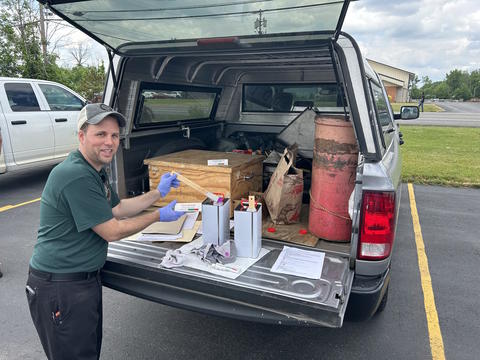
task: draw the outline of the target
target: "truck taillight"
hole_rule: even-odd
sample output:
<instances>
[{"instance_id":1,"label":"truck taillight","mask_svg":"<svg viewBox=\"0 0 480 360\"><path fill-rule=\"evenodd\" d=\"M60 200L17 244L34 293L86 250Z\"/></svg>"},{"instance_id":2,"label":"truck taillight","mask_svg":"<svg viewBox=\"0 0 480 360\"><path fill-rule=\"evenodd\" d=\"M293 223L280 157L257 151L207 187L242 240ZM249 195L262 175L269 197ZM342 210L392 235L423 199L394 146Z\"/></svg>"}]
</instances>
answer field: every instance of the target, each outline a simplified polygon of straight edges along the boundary
<instances>
[{"instance_id":1,"label":"truck taillight","mask_svg":"<svg viewBox=\"0 0 480 360\"><path fill-rule=\"evenodd\" d=\"M360 234L358 250L358 259L367 260L380 260L388 257L391 251L394 239L395 231L395 192L383 192L365 191L363 196L361 217L360 230Z\"/></svg>"}]
</instances>

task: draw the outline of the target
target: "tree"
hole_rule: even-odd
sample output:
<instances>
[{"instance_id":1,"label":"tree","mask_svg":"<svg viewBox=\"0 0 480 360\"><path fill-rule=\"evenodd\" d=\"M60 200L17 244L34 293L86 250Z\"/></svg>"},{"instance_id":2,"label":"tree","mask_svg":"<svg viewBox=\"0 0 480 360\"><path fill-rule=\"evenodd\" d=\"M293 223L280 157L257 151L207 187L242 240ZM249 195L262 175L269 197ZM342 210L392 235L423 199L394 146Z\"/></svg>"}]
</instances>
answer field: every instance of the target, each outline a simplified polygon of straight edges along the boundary
<instances>
[{"instance_id":1,"label":"tree","mask_svg":"<svg viewBox=\"0 0 480 360\"><path fill-rule=\"evenodd\" d=\"M460 88L463 83L467 83L468 79L468 73L457 69L453 69L455 70L450 71L450 73L446 75L446 82L449 87L454 94L456 90Z\"/></svg>"},{"instance_id":2,"label":"tree","mask_svg":"<svg viewBox=\"0 0 480 360\"><path fill-rule=\"evenodd\" d=\"M471 72L470 77L470 86L473 98L479 98L480 96L480 70L475 70Z\"/></svg>"},{"instance_id":3,"label":"tree","mask_svg":"<svg viewBox=\"0 0 480 360\"><path fill-rule=\"evenodd\" d=\"M106 78L105 77L105 69L103 61L97 67L91 66L87 67L87 70L85 74L82 78L81 86L80 90L83 96L87 99L93 101L95 97L99 94L103 92L104 87Z\"/></svg>"},{"instance_id":4,"label":"tree","mask_svg":"<svg viewBox=\"0 0 480 360\"><path fill-rule=\"evenodd\" d=\"M0 17L0 75L7 76L16 76L54 80L55 82L59 70L56 64L57 56L54 52L47 49L48 41L52 34L48 32L48 23L45 25L39 15L39 5L36 1L30 0L3 0L0 6L2 13ZM56 29L57 25L53 27Z\"/></svg>"},{"instance_id":5,"label":"tree","mask_svg":"<svg viewBox=\"0 0 480 360\"><path fill-rule=\"evenodd\" d=\"M450 98L450 90L448 86L445 81L441 81L434 87L434 91L433 93L435 98L443 99L447 99Z\"/></svg>"},{"instance_id":6,"label":"tree","mask_svg":"<svg viewBox=\"0 0 480 360\"><path fill-rule=\"evenodd\" d=\"M446 74L445 80L432 83L428 76L422 77L423 86L418 90L419 92L424 91L426 97L429 98L456 99L469 100L473 97L480 97L480 69L475 70L470 73L456 69L455 69Z\"/></svg>"},{"instance_id":7,"label":"tree","mask_svg":"<svg viewBox=\"0 0 480 360\"><path fill-rule=\"evenodd\" d=\"M97 67L93 66L76 66L70 70L66 69L63 70L64 77L62 82L67 86L71 88L80 94L88 100L93 100L96 94L102 93L105 81L105 68L102 61Z\"/></svg>"},{"instance_id":8,"label":"tree","mask_svg":"<svg viewBox=\"0 0 480 360\"><path fill-rule=\"evenodd\" d=\"M43 67L43 60L40 47L40 40L37 33L37 27L38 19L37 19L29 1L23 0L7 0L5 2L11 11L11 17L12 25L16 25L17 40L16 43L21 53L22 66L21 67L21 74L23 77L42 78L46 78L46 73Z\"/></svg>"},{"instance_id":9,"label":"tree","mask_svg":"<svg viewBox=\"0 0 480 360\"><path fill-rule=\"evenodd\" d=\"M88 59L89 55L89 48L80 43L78 46L73 47L70 49L70 53L74 59L76 63L75 66L81 66L85 65Z\"/></svg>"},{"instance_id":10,"label":"tree","mask_svg":"<svg viewBox=\"0 0 480 360\"><path fill-rule=\"evenodd\" d=\"M422 81L423 85L421 89L421 93L424 93L425 97L426 98L430 98L434 97L433 94L433 85L432 81L428 76L424 76L423 78L422 76Z\"/></svg>"},{"instance_id":11,"label":"tree","mask_svg":"<svg viewBox=\"0 0 480 360\"><path fill-rule=\"evenodd\" d=\"M422 88L426 86L429 87L432 85L432 81L428 76L424 76L422 78L422 82L423 84Z\"/></svg>"},{"instance_id":12,"label":"tree","mask_svg":"<svg viewBox=\"0 0 480 360\"><path fill-rule=\"evenodd\" d=\"M420 81L417 75L415 75L412 81L411 86L411 90L410 97L413 99L419 99L421 95L421 91L418 87L418 84Z\"/></svg>"},{"instance_id":13,"label":"tree","mask_svg":"<svg viewBox=\"0 0 480 360\"><path fill-rule=\"evenodd\" d=\"M472 95L468 86L466 83L463 83L454 91L453 96L455 99L470 100L472 96Z\"/></svg>"},{"instance_id":14,"label":"tree","mask_svg":"<svg viewBox=\"0 0 480 360\"><path fill-rule=\"evenodd\" d=\"M50 30L48 25L51 14L44 13L45 26L39 26L43 23L39 13L38 2L31 0L3 0L0 4L0 76L37 78L55 81L63 84L75 90L88 99L93 99L94 95L100 93L103 89L105 78L105 68L102 62L97 66L85 66L88 53L88 48L81 45L73 51L76 64L73 69L61 68L56 64L58 57L53 51L59 43L58 41L53 42L53 50L50 43L52 33L61 26L55 20Z\"/></svg>"},{"instance_id":15,"label":"tree","mask_svg":"<svg viewBox=\"0 0 480 360\"><path fill-rule=\"evenodd\" d=\"M15 31L13 27L9 22L5 12L0 17L0 76L16 77L20 75L21 71L19 61L20 57L20 53L15 45L16 36Z\"/></svg>"},{"instance_id":16,"label":"tree","mask_svg":"<svg viewBox=\"0 0 480 360\"><path fill-rule=\"evenodd\" d=\"M1 22L2 22L0 38L4 39L3 44L7 41L8 50L11 54L10 59L15 61L15 75L19 76L37 78L47 78L47 72L44 66L37 29L38 24L38 20L30 2L26 0L4 0L2 4L3 13Z\"/></svg>"}]
</instances>

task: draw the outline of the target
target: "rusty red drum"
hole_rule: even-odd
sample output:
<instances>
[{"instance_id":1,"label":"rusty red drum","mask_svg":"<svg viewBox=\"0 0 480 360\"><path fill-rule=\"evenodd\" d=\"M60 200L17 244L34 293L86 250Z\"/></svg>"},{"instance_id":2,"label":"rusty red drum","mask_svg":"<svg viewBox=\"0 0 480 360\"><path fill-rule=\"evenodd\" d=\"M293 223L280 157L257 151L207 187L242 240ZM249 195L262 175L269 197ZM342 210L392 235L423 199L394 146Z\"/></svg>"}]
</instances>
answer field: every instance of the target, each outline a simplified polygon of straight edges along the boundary
<instances>
[{"instance_id":1,"label":"rusty red drum","mask_svg":"<svg viewBox=\"0 0 480 360\"><path fill-rule=\"evenodd\" d=\"M312 172L312 183L310 193L309 231L316 236L329 241L346 242L350 241L352 225L348 212L348 200L354 188L356 169L358 162L358 147L352 123L343 116L316 116L315 121L315 137Z\"/></svg>"}]
</instances>

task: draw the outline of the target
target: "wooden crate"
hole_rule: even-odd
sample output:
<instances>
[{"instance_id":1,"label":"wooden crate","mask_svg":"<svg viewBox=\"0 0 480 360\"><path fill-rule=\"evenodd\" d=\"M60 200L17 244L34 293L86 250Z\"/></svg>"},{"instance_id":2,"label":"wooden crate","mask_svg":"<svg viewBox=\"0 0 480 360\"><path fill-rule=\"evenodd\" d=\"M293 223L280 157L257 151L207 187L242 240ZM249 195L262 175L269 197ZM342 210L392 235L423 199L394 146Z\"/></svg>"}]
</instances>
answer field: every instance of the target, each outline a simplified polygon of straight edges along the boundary
<instances>
[{"instance_id":1,"label":"wooden crate","mask_svg":"<svg viewBox=\"0 0 480 360\"><path fill-rule=\"evenodd\" d=\"M164 173L174 171L179 173L211 192L224 194L225 198L236 199L248 196L249 191L262 191L263 163L264 157L260 155L251 155L235 153L198 150L186 150L144 160L149 169L150 188L154 189L158 185L160 178ZM181 184L178 189L172 188L171 192L154 205L163 206L175 199L179 202L200 202L204 200L205 196L185 184ZM208 159L228 159L228 166L207 166ZM233 202L232 200L231 214L233 214Z\"/></svg>"}]
</instances>

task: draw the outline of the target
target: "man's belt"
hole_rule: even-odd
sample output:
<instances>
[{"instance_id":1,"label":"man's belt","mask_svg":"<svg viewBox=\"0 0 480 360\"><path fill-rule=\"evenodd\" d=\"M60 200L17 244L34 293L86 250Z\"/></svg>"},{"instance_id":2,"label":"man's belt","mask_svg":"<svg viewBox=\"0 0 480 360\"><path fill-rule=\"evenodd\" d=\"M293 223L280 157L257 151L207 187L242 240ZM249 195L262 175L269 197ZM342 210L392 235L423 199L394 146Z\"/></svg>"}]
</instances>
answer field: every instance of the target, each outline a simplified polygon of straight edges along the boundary
<instances>
[{"instance_id":1,"label":"man's belt","mask_svg":"<svg viewBox=\"0 0 480 360\"><path fill-rule=\"evenodd\" d=\"M89 272L64 273L53 273L42 271L35 269L30 266L29 269L29 273L33 275L38 278L49 281L72 281L87 280L95 277L100 274L100 270Z\"/></svg>"}]
</instances>

